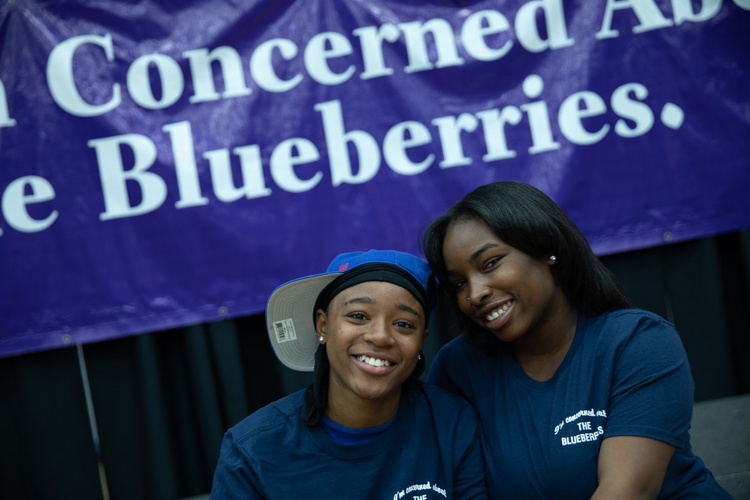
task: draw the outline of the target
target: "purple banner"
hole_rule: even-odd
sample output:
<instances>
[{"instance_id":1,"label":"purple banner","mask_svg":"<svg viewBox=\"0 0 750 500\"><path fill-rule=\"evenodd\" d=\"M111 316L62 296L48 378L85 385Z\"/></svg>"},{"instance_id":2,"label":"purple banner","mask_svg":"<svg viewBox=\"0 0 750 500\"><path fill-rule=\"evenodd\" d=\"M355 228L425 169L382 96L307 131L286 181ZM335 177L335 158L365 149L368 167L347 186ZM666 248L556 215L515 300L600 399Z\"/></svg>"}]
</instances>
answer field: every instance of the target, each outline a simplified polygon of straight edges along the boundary
<instances>
[{"instance_id":1,"label":"purple banner","mask_svg":"<svg viewBox=\"0 0 750 500\"><path fill-rule=\"evenodd\" d=\"M474 187L491 181L516 180L534 184L555 199L581 228L599 255L705 236L750 226L750 92L750 0L559 0L455 1L327 0L164 2L3 1L0 21L0 356L261 312L270 292L285 280L322 271L337 252L389 247L417 253L419 229Z\"/></svg>"}]
</instances>

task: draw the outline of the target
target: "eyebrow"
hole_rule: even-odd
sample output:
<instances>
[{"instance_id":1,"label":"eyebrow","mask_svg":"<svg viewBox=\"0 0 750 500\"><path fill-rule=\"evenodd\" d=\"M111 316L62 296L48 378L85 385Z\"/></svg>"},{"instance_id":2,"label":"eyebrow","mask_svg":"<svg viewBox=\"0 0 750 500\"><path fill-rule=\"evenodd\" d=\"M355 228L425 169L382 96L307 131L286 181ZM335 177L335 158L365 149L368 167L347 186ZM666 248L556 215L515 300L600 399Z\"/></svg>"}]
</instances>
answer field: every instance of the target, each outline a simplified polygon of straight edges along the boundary
<instances>
[{"instance_id":1,"label":"eyebrow","mask_svg":"<svg viewBox=\"0 0 750 500\"><path fill-rule=\"evenodd\" d=\"M369 297L356 297L358 298L353 298L349 300L344 303L345 306L352 303L374 304L375 302L374 300Z\"/></svg>"},{"instance_id":2,"label":"eyebrow","mask_svg":"<svg viewBox=\"0 0 750 500\"><path fill-rule=\"evenodd\" d=\"M472 254L468 260L469 262L473 262L483 253L487 250L493 248L500 247L500 245L495 243L487 243L481 247L476 251ZM447 275L452 276L458 274L456 270L447 270Z\"/></svg>"},{"instance_id":3,"label":"eyebrow","mask_svg":"<svg viewBox=\"0 0 750 500\"><path fill-rule=\"evenodd\" d=\"M366 304L376 304L376 301L368 297L357 297L349 300L344 303L345 306L351 304L357 303ZM409 312L415 315L420 318L422 317L416 310L409 306L405 304L401 303L397 303L396 308L400 310L405 312Z\"/></svg>"},{"instance_id":4,"label":"eyebrow","mask_svg":"<svg viewBox=\"0 0 750 500\"><path fill-rule=\"evenodd\" d=\"M495 243L487 243L481 247L471 255L469 261L472 262L478 258L481 254L490 248L498 247L501 246Z\"/></svg>"},{"instance_id":5,"label":"eyebrow","mask_svg":"<svg viewBox=\"0 0 750 500\"><path fill-rule=\"evenodd\" d=\"M415 310L409 306L405 304L401 303L396 304L397 309L398 309L405 312L409 312L415 315L421 319L421 315Z\"/></svg>"}]
</instances>

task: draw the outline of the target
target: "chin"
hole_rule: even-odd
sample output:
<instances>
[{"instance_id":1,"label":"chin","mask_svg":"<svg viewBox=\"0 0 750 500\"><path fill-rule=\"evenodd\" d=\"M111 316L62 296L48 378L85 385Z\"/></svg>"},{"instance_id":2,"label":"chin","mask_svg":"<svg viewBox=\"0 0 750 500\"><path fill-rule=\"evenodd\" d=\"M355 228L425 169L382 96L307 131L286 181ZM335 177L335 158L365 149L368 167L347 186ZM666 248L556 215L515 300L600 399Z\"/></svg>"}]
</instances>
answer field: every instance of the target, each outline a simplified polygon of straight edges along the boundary
<instances>
[{"instance_id":1,"label":"chin","mask_svg":"<svg viewBox=\"0 0 750 500\"><path fill-rule=\"evenodd\" d=\"M387 386L360 386L355 390L355 394L362 399L373 400L381 399L399 391L400 385L395 387Z\"/></svg>"},{"instance_id":2,"label":"chin","mask_svg":"<svg viewBox=\"0 0 750 500\"><path fill-rule=\"evenodd\" d=\"M381 399L389 395L395 391L381 390L361 390L356 393L360 398L367 400L376 400Z\"/></svg>"},{"instance_id":3,"label":"chin","mask_svg":"<svg viewBox=\"0 0 750 500\"><path fill-rule=\"evenodd\" d=\"M520 336L513 333L514 332L510 332L503 330L497 331L488 331L489 335L490 334L502 342L509 343L517 340Z\"/></svg>"}]
</instances>

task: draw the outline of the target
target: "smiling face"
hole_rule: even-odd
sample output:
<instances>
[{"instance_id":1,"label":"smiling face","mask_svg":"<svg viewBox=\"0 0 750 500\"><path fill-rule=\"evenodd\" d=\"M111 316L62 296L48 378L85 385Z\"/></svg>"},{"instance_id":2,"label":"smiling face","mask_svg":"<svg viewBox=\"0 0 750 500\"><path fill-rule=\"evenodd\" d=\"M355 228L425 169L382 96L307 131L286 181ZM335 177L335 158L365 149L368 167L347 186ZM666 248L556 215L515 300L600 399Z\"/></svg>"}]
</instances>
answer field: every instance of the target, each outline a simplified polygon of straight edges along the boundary
<instances>
[{"instance_id":1,"label":"smiling face","mask_svg":"<svg viewBox=\"0 0 750 500\"><path fill-rule=\"evenodd\" d=\"M550 268L554 261L534 258L502 241L484 221L473 219L461 219L449 226L443 245L443 258L460 310L473 321L493 334L502 341L513 342L523 338L527 341L542 338L551 333L561 324L560 318L569 313L570 308L560 287L555 284Z\"/></svg>"},{"instance_id":2,"label":"smiling face","mask_svg":"<svg viewBox=\"0 0 750 500\"><path fill-rule=\"evenodd\" d=\"M409 291L397 285L386 282L364 282L345 289L334 297L326 311L318 310L316 318L317 331L323 336L330 365L329 405L339 404L356 405L364 401L378 401L388 404L398 404L401 385L415 369L421 348L427 336L425 315L419 302Z\"/></svg>"}]
</instances>

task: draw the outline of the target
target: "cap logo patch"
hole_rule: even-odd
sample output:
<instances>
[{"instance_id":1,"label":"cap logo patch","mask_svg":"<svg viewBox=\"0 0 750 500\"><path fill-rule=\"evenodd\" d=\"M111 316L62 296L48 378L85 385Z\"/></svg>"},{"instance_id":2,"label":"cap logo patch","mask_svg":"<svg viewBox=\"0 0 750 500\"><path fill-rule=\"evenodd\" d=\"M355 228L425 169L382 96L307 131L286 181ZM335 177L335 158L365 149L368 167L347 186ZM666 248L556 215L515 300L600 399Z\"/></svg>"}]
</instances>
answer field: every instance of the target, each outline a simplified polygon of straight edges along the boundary
<instances>
[{"instance_id":1,"label":"cap logo patch","mask_svg":"<svg viewBox=\"0 0 750 500\"><path fill-rule=\"evenodd\" d=\"M274 332L276 335L277 343L279 344L290 341L293 341L297 339L296 332L294 328L293 320L290 318L288 319L284 319L273 323Z\"/></svg>"},{"instance_id":2,"label":"cap logo patch","mask_svg":"<svg viewBox=\"0 0 750 500\"><path fill-rule=\"evenodd\" d=\"M347 263L340 265L338 269L341 272L343 272L347 270L349 264L347 261Z\"/></svg>"}]
</instances>

